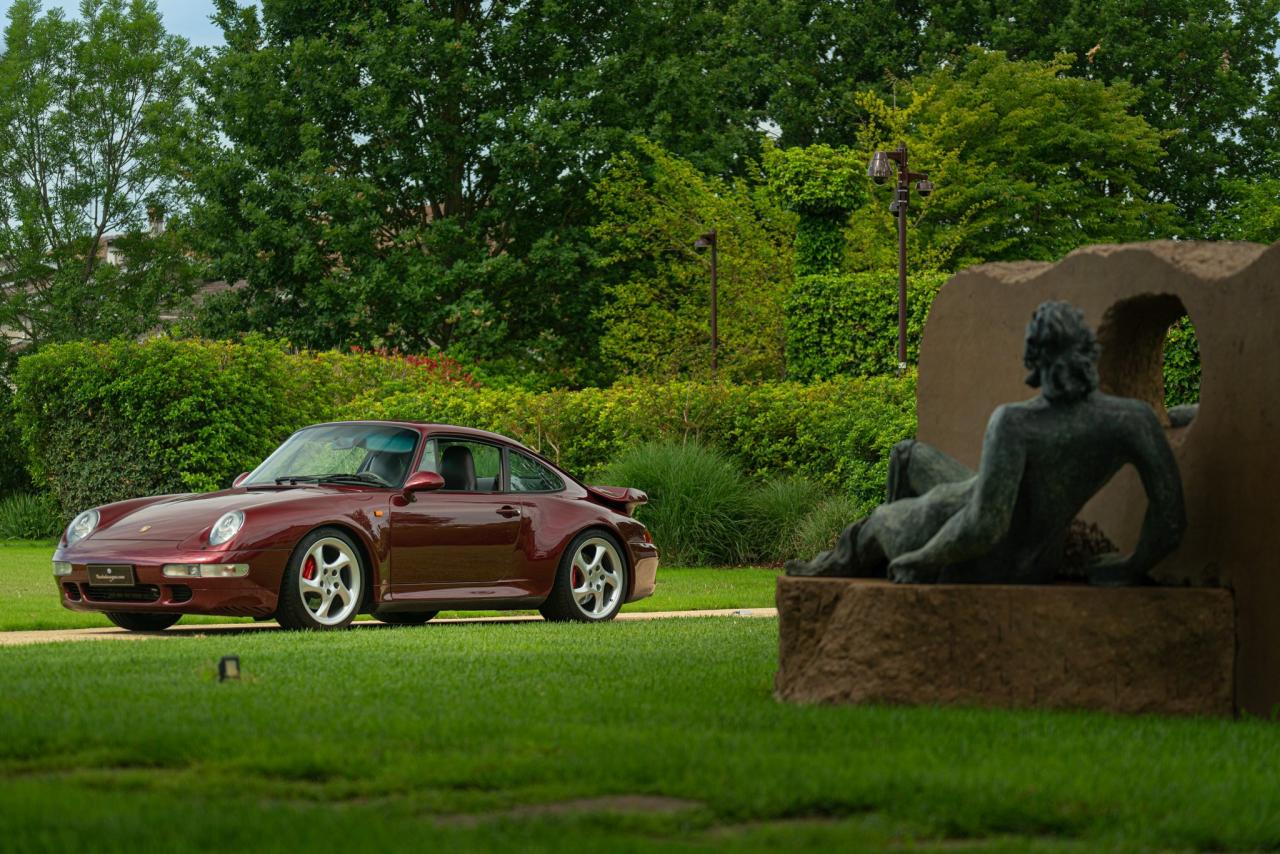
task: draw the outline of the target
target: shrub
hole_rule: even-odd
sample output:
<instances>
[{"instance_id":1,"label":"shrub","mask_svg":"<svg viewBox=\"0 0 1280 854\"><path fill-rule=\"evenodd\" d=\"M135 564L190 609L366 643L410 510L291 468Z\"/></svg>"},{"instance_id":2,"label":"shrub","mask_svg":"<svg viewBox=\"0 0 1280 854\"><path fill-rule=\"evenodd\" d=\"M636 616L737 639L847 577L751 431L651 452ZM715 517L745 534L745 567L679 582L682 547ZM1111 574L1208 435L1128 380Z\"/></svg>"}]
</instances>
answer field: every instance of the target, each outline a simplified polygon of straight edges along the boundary
<instances>
[{"instance_id":1,"label":"shrub","mask_svg":"<svg viewBox=\"0 0 1280 854\"><path fill-rule=\"evenodd\" d=\"M647 442L696 440L733 456L749 478L757 479L792 474L805 476L828 491L852 495L863 506L874 506L883 493L889 451L897 441L915 435L915 381L909 377L844 378L807 385L792 383L735 385L677 382L662 384L624 384L608 388L534 393L518 389L469 389L439 385L413 390L393 385L357 400L343 410L342 417L448 422L487 429L510 436L542 453L582 479L595 479L606 465L633 446Z\"/></svg>"},{"instance_id":2,"label":"shrub","mask_svg":"<svg viewBox=\"0 0 1280 854\"><path fill-rule=\"evenodd\" d=\"M867 510L856 501L844 496L832 496L813 508L800 524L796 532L792 554L787 556L808 559L823 551L833 547L837 538L844 528L866 514Z\"/></svg>"},{"instance_id":3,"label":"shrub","mask_svg":"<svg viewBox=\"0 0 1280 854\"><path fill-rule=\"evenodd\" d=\"M58 537L61 532L64 520L52 498L48 496L17 493L0 498L0 539L50 539Z\"/></svg>"},{"instance_id":4,"label":"shrub","mask_svg":"<svg viewBox=\"0 0 1280 854\"><path fill-rule=\"evenodd\" d=\"M1168 407L1199 402L1201 373L1198 339L1189 317L1184 316L1169 328L1164 346L1163 357L1163 373L1165 389L1165 404Z\"/></svg>"},{"instance_id":5,"label":"shrub","mask_svg":"<svg viewBox=\"0 0 1280 854\"><path fill-rule=\"evenodd\" d=\"M145 494L204 491L226 486L239 471L253 468L293 430L310 423L331 419L355 397L390 382L402 391L442 383L439 368L421 365L403 357L329 352L291 354L280 344L252 337L241 343L159 338L140 343L123 339L105 343L78 342L49 346L18 361L15 409L34 482L51 493L64 514L72 515L85 507Z\"/></svg>"},{"instance_id":6,"label":"shrub","mask_svg":"<svg viewBox=\"0 0 1280 854\"><path fill-rule=\"evenodd\" d=\"M27 454L21 442L21 431L15 418L14 393L4 377L0 377L0 495L26 491L31 485L30 477L27 467Z\"/></svg>"},{"instance_id":7,"label":"shrub","mask_svg":"<svg viewBox=\"0 0 1280 854\"><path fill-rule=\"evenodd\" d=\"M744 540L748 510L748 485L737 464L723 453L695 442L666 442L644 443L625 452L601 473L601 478L610 483L643 489L649 496L650 502L638 511L637 517L648 526L666 562L681 565L697 565L737 563L746 552Z\"/></svg>"},{"instance_id":8,"label":"shrub","mask_svg":"<svg viewBox=\"0 0 1280 854\"><path fill-rule=\"evenodd\" d=\"M807 478L796 476L786 476L765 481L751 493L747 505L747 523L744 540L748 550L747 559L753 562L778 563L796 555L796 544L800 526L822 500L822 489Z\"/></svg>"},{"instance_id":9,"label":"shrub","mask_svg":"<svg viewBox=\"0 0 1280 854\"><path fill-rule=\"evenodd\" d=\"M894 373L897 368L897 277L895 272L847 274L828 273L799 277L786 301L787 369L789 378L801 380L830 378L842 375L869 375ZM930 307L949 275L936 272L912 274L908 282L908 362L916 363L919 344Z\"/></svg>"}]
</instances>

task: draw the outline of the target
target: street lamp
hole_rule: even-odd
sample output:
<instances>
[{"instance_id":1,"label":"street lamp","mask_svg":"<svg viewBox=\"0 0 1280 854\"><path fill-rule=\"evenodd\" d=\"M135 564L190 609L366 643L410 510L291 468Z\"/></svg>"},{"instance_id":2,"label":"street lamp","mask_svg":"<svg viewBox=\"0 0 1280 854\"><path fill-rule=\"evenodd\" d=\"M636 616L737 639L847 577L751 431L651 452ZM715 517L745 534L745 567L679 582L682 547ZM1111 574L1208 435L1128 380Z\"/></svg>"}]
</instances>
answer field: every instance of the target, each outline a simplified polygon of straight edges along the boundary
<instances>
[{"instance_id":1,"label":"street lamp","mask_svg":"<svg viewBox=\"0 0 1280 854\"><path fill-rule=\"evenodd\" d=\"M694 244L694 250L700 253L710 250L710 321L711 343L711 368L712 380L716 378L717 368L718 329L717 324L717 289L718 285L717 254L717 231L713 229L698 237Z\"/></svg>"},{"instance_id":2,"label":"street lamp","mask_svg":"<svg viewBox=\"0 0 1280 854\"><path fill-rule=\"evenodd\" d=\"M898 178L895 198L890 207L890 212L896 214L899 246L898 281L898 369L900 374L907 368L907 311L906 266L907 262L906 233L907 215L911 182L916 181L915 188L921 197L926 197L934 191L934 185L924 173L914 173L909 170L906 143L900 143L897 149L888 152L876 151L869 162L868 175L876 185L882 185L895 174L895 163Z\"/></svg>"}]
</instances>

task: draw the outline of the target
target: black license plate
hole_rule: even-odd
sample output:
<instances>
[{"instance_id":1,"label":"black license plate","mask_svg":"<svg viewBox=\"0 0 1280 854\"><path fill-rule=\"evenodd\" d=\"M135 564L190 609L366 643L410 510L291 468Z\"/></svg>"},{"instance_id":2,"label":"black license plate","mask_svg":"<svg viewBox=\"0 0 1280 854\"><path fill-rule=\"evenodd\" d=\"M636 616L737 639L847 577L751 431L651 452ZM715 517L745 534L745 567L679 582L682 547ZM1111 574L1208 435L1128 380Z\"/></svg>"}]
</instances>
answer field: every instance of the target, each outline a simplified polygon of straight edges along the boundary
<instances>
[{"instance_id":1,"label":"black license plate","mask_svg":"<svg viewBox=\"0 0 1280 854\"><path fill-rule=\"evenodd\" d=\"M134 567L130 565L89 565L87 568L89 581L91 585L114 586L132 586L136 583Z\"/></svg>"}]
</instances>

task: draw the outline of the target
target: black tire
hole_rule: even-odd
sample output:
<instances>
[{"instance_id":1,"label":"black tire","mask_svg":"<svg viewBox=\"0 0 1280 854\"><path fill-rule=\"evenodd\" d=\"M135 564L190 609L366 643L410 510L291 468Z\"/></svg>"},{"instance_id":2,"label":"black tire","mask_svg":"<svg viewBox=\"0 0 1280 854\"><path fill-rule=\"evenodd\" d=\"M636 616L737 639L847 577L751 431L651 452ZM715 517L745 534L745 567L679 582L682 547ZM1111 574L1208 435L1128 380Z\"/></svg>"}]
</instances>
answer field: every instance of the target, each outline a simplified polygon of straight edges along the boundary
<instances>
[{"instance_id":1,"label":"black tire","mask_svg":"<svg viewBox=\"0 0 1280 854\"><path fill-rule=\"evenodd\" d=\"M283 628L295 630L334 630L348 628L355 616L363 610L367 576L361 550L350 535L338 528L320 528L309 533L301 540L291 555L282 582L275 618ZM326 554L347 558L333 577L328 576L329 566L312 565L312 578L304 578L304 568L308 557L317 546ZM313 601L324 601L324 594L339 583L349 593L349 599L344 599L338 615L332 620L327 619L333 612L336 596L328 596L329 606L310 607L304 599L303 581L310 582L305 593ZM323 610L325 614L318 616L316 610Z\"/></svg>"},{"instance_id":2,"label":"black tire","mask_svg":"<svg viewBox=\"0 0 1280 854\"><path fill-rule=\"evenodd\" d=\"M591 529L578 535L563 552L551 592L539 609L545 620L552 621L601 622L611 620L618 614L629 589L630 570L627 564L626 552L615 536L603 530ZM585 603L574 593L575 579L575 559L585 548L603 548L606 552L602 563L614 576L615 580L601 579L603 586L599 599L591 598L593 594L585 593ZM577 580L588 586L594 581L584 576Z\"/></svg>"},{"instance_id":3,"label":"black tire","mask_svg":"<svg viewBox=\"0 0 1280 854\"><path fill-rule=\"evenodd\" d=\"M181 618L181 614L152 613L111 612L105 612L106 617L118 627L135 632L157 632L165 630L175 624Z\"/></svg>"},{"instance_id":4,"label":"black tire","mask_svg":"<svg viewBox=\"0 0 1280 854\"><path fill-rule=\"evenodd\" d=\"M375 620L391 625L404 626L415 626L422 625L436 617L440 611L407 612L403 611L389 612L375 612L371 613Z\"/></svg>"}]
</instances>

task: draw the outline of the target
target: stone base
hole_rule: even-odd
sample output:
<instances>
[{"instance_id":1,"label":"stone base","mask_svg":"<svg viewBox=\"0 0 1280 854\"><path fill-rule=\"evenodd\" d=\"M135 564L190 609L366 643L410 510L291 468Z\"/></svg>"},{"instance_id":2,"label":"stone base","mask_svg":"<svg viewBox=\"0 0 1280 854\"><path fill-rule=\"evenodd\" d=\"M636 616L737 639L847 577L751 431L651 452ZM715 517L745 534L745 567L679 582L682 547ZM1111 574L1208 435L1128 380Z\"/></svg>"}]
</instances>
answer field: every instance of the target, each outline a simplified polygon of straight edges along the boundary
<instances>
[{"instance_id":1,"label":"stone base","mask_svg":"<svg viewBox=\"0 0 1280 854\"><path fill-rule=\"evenodd\" d=\"M791 702L929 704L1100 710L1109 712L1232 716L1234 710L1235 617L1231 591L1218 588L1093 588L1084 586L898 585L872 580L781 577L776 592L780 623L780 666L775 681L776 697Z\"/></svg>"}]
</instances>

